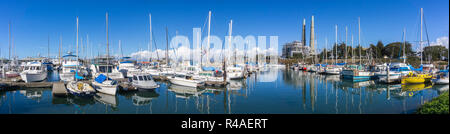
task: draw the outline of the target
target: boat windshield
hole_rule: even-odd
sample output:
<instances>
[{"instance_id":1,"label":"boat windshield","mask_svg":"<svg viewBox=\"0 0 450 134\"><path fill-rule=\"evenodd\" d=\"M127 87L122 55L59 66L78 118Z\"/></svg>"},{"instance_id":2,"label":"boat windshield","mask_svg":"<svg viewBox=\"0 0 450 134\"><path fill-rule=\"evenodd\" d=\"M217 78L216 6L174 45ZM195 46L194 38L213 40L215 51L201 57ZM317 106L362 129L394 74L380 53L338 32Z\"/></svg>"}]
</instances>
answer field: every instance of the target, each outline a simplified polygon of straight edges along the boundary
<instances>
[{"instance_id":1,"label":"boat windshield","mask_svg":"<svg viewBox=\"0 0 450 134\"><path fill-rule=\"evenodd\" d=\"M144 80L147 81L148 81L148 80L147 76L143 76Z\"/></svg>"},{"instance_id":2,"label":"boat windshield","mask_svg":"<svg viewBox=\"0 0 450 134\"><path fill-rule=\"evenodd\" d=\"M111 73L112 71L112 66L99 66L99 72L104 73Z\"/></svg>"},{"instance_id":3,"label":"boat windshield","mask_svg":"<svg viewBox=\"0 0 450 134\"><path fill-rule=\"evenodd\" d=\"M138 77L140 81L144 80L145 79L141 76L138 76Z\"/></svg>"}]
</instances>

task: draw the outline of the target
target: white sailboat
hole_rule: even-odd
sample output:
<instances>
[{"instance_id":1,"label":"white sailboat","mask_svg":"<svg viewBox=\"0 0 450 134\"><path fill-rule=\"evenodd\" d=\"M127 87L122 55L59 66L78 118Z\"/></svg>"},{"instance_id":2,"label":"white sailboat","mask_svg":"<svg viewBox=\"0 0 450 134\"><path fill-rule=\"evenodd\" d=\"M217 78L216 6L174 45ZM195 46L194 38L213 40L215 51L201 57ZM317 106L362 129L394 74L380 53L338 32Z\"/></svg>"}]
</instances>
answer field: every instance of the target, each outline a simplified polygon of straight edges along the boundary
<instances>
[{"instance_id":1,"label":"white sailboat","mask_svg":"<svg viewBox=\"0 0 450 134\"><path fill-rule=\"evenodd\" d=\"M92 82L93 87L99 92L112 95L116 95L117 89L118 89L118 85L117 81L111 80L109 77L110 74L113 74L109 71L112 69L113 69L111 65L110 67L109 54L109 45L108 26L108 13L106 13L106 31L107 49L107 55L106 74L105 72L106 76L104 74L100 73L97 74ZM100 67L106 67L104 66L97 66ZM99 70L94 70L97 71ZM93 66L95 66L94 64Z\"/></svg>"},{"instance_id":2,"label":"white sailboat","mask_svg":"<svg viewBox=\"0 0 450 134\"><path fill-rule=\"evenodd\" d=\"M95 94L95 90L87 83L79 81L78 82L76 78L75 81L71 81L66 84L66 89L70 94L81 97L91 97ZM77 40L76 38L77 51L76 49L77 55L78 55L78 39L79 23L78 15L76 19L77 29ZM76 68L75 72L78 72L78 64L75 64ZM78 61L78 56L77 57L76 55L77 59L77 63ZM73 76L76 77L78 76Z\"/></svg>"},{"instance_id":3,"label":"white sailboat","mask_svg":"<svg viewBox=\"0 0 450 134\"><path fill-rule=\"evenodd\" d=\"M336 48L336 52L334 57L335 59L335 65L327 65L325 69L325 74L332 75L339 75L342 70L342 68L337 65L337 56L338 58L337 53L337 24L336 26L336 42L335 40Z\"/></svg>"}]
</instances>

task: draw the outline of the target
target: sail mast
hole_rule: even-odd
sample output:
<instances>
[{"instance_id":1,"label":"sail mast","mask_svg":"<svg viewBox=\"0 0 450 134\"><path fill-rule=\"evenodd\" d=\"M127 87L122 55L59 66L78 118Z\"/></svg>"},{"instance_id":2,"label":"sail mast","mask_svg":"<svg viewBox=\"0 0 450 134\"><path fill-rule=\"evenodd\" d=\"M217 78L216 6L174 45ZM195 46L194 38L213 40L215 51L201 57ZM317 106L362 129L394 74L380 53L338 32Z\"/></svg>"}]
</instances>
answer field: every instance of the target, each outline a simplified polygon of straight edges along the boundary
<instances>
[{"instance_id":1,"label":"sail mast","mask_svg":"<svg viewBox=\"0 0 450 134\"><path fill-rule=\"evenodd\" d=\"M361 67L361 50L362 48L360 42L360 32L361 34L360 25L360 17L358 17L358 40L359 54L359 64Z\"/></svg>"},{"instance_id":2,"label":"sail mast","mask_svg":"<svg viewBox=\"0 0 450 134\"><path fill-rule=\"evenodd\" d=\"M406 30L404 27L403 34L403 41L404 39L403 46L403 63L406 63L406 47L405 49L406 45Z\"/></svg>"},{"instance_id":3,"label":"sail mast","mask_svg":"<svg viewBox=\"0 0 450 134\"><path fill-rule=\"evenodd\" d=\"M107 66L108 64L107 69L106 71L108 72L106 74L108 79L109 67L109 37L108 33L109 35L108 30L108 13L107 11L105 17L106 15L106 34L107 48L107 58L106 56L107 60Z\"/></svg>"},{"instance_id":4,"label":"sail mast","mask_svg":"<svg viewBox=\"0 0 450 134\"><path fill-rule=\"evenodd\" d=\"M353 48L354 50L353 41L353 33L351 36L351 44L352 46L351 47L352 51L351 49L352 53L351 51L352 59L352 63L354 64L355 63L354 58L354 53Z\"/></svg>"},{"instance_id":5,"label":"sail mast","mask_svg":"<svg viewBox=\"0 0 450 134\"><path fill-rule=\"evenodd\" d=\"M11 60L11 21L9 21L9 31L8 29L9 33L9 55L8 59Z\"/></svg>"},{"instance_id":6,"label":"sail mast","mask_svg":"<svg viewBox=\"0 0 450 134\"><path fill-rule=\"evenodd\" d=\"M78 72L78 64L79 60L78 47L78 43L79 29L79 18L77 15L76 21L77 25L76 23L77 27L77 31L76 40L76 44L77 50L76 48L77 57L76 72L77 74Z\"/></svg>"},{"instance_id":7,"label":"sail mast","mask_svg":"<svg viewBox=\"0 0 450 134\"><path fill-rule=\"evenodd\" d=\"M328 64L327 59L327 54L328 56L327 49L328 40L326 36L325 41L326 46L325 49L325 64Z\"/></svg>"},{"instance_id":8,"label":"sail mast","mask_svg":"<svg viewBox=\"0 0 450 134\"><path fill-rule=\"evenodd\" d=\"M209 59L208 54L209 56L210 41L210 32L211 18L211 11L209 11L208 22L208 29L207 44L207 48L206 57L207 61L206 62L208 66L209 64Z\"/></svg>"},{"instance_id":9,"label":"sail mast","mask_svg":"<svg viewBox=\"0 0 450 134\"><path fill-rule=\"evenodd\" d=\"M347 48L347 32L348 30L346 25L345 30L345 46L344 44L345 49L344 47L345 52L344 53L345 57L345 61L344 61L346 64L347 60L347 51L348 53Z\"/></svg>"},{"instance_id":10,"label":"sail mast","mask_svg":"<svg viewBox=\"0 0 450 134\"><path fill-rule=\"evenodd\" d=\"M421 17L420 24L420 42L419 40L420 47L421 51L420 49L421 53L421 62L420 62L422 66L423 60L423 53L422 40L423 42L422 38L423 26L423 8L421 8L420 11L420 19Z\"/></svg>"},{"instance_id":11,"label":"sail mast","mask_svg":"<svg viewBox=\"0 0 450 134\"><path fill-rule=\"evenodd\" d=\"M338 55L337 48L338 47L337 42L337 32L338 28L336 24L335 26L335 41L336 49L335 53L336 51L335 56L335 63L337 66L337 62L338 58L337 60Z\"/></svg>"},{"instance_id":12,"label":"sail mast","mask_svg":"<svg viewBox=\"0 0 450 134\"><path fill-rule=\"evenodd\" d=\"M152 29L151 18L151 14L149 14L149 21L150 29L149 27L150 33L150 37L149 48L148 46L149 50L147 51L151 54L150 55L148 59L150 63L151 60L151 56L152 48L152 40L153 42L152 35Z\"/></svg>"}]
</instances>

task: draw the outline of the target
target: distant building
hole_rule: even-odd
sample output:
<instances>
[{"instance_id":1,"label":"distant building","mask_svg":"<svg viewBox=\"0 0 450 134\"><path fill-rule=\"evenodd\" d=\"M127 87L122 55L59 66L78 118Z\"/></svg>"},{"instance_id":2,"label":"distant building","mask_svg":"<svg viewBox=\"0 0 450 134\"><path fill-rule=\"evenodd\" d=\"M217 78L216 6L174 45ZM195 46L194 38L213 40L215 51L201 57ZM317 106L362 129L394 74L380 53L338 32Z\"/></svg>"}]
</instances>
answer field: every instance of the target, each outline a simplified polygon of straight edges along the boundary
<instances>
[{"instance_id":1,"label":"distant building","mask_svg":"<svg viewBox=\"0 0 450 134\"><path fill-rule=\"evenodd\" d=\"M303 44L302 42L298 41L294 41L290 43L285 43L287 44L283 45L282 52L282 58L289 58L294 56L294 54L302 54L304 56L308 56L310 52L310 47Z\"/></svg>"}]
</instances>

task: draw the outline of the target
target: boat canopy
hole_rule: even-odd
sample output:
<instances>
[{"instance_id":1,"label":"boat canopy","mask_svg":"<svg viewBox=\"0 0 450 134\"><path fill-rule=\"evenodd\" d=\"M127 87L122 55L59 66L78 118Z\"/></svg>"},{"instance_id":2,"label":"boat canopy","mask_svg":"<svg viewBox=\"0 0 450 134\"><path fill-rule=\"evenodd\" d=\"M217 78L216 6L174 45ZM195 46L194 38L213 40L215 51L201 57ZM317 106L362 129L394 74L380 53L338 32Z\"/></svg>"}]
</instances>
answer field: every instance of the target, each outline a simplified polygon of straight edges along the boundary
<instances>
[{"instance_id":1,"label":"boat canopy","mask_svg":"<svg viewBox=\"0 0 450 134\"><path fill-rule=\"evenodd\" d=\"M76 57L78 56L71 54L66 55L62 56L63 58L70 57Z\"/></svg>"},{"instance_id":2,"label":"boat canopy","mask_svg":"<svg viewBox=\"0 0 450 134\"><path fill-rule=\"evenodd\" d=\"M123 62L119 62L122 63L133 63L133 61L121 61Z\"/></svg>"},{"instance_id":3,"label":"boat canopy","mask_svg":"<svg viewBox=\"0 0 450 134\"><path fill-rule=\"evenodd\" d=\"M338 63L336 65L342 66L347 64L345 63Z\"/></svg>"},{"instance_id":4,"label":"boat canopy","mask_svg":"<svg viewBox=\"0 0 450 134\"><path fill-rule=\"evenodd\" d=\"M217 70L213 67L202 67L202 70L205 71L214 71Z\"/></svg>"},{"instance_id":5,"label":"boat canopy","mask_svg":"<svg viewBox=\"0 0 450 134\"><path fill-rule=\"evenodd\" d=\"M99 83L100 83L104 82L107 78L105 75L101 74L99 76L95 78L95 81Z\"/></svg>"}]
</instances>

